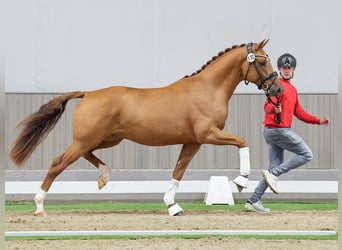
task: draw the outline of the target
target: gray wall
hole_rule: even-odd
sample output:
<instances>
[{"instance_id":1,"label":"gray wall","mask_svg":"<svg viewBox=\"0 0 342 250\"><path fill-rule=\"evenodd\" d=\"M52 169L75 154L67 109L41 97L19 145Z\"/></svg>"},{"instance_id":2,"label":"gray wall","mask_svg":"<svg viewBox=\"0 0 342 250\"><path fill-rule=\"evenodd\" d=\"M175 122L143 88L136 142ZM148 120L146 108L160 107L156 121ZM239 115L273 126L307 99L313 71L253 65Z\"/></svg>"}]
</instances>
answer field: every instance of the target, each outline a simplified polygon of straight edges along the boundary
<instances>
[{"instance_id":1,"label":"gray wall","mask_svg":"<svg viewBox=\"0 0 342 250\"><path fill-rule=\"evenodd\" d=\"M128 85L136 87L152 87L163 86L197 70L210 58L226 48L236 44L257 42L270 37L270 41L265 48L275 66L276 58L284 52L290 52L297 57L296 85L300 93L337 93L337 51L340 49L336 39L341 36L339 19L342 2L338 0L325 1L321 0L289 0L285 1L263 0L246 0L238 1L216 0L129 0L67 0L38 1L34 0L4 1L6 28L2 37L6 41L6 92L17 93L55 93L78 90L91 90L112 85ZM258 93L257 88L241 86L236 91L240 93Z\"/></svg>"},{"instance_id":2,"label":"gray wall","mask_svg":"<svg viewBox=\"0 0 342 250\"><path fill-rule=\"evenodd\" d=\"M294 128L303 138L311 148L314 154L314 160L301 169L337 169L335 148L336 143L337 117L337 94L301 94L299 98L303 107L311 113L321 117L330 117L332 121L331 126L308 125L295 119ZM254 170L268 167L267 147L262 136L263 104L265 97L261 94L234 94L230 102L229 115L225 130L244 137L249 141L251 152L251 165ZM105 162L114 169L135 169L139 170L148 169L173 169L180 151L180 146L150 147L139 145L129 141L124 141L116 147L97 151L96 154ZM47 138L37 149L29 160L23 167L24 169L41 170L48 169L51 162L71 141L71 116L77 101L72 99L68 104L65 112L57 125ZM14 129L17 122L35 111L44 103L53 98L56 94L8 94L6 96L7 111L6 116L6 134L7 150L18 132ZM225 169L230 170L239 168L239 160L237 148L230 146L220 146L204 145L188 167L192 169ZM70 169L95 169L86 161L82 159L74 163ZM11 170L17 169L8 159L6 169Z\"/></svg>"}]
</instances>

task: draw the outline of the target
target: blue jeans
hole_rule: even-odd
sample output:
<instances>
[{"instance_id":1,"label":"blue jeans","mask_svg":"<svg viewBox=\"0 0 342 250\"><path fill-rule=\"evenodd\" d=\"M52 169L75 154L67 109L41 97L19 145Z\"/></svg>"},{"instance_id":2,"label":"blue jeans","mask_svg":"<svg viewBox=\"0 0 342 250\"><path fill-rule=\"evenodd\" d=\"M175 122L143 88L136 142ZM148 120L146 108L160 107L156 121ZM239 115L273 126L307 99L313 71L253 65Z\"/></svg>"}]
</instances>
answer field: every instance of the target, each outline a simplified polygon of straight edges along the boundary
<instances>
[{"instance_id":1,"label":"blue jeans","mask_svg":"<svg viewBox=\"0 0 342 250\"><path fill-rule=\"evenodd\" d=\"M279 176L291 170L299 167L307 163L313 159L313 155L311 150L299 135L298 135L292 130L288 128L264 128L263 132L264 138L268 146L269 162L269 172L276 176ZM248 200L250 203L254 203L260 200L268 186L264 179L261 178L253 194ZM295 154L294 156L284 161L284 152L285 150L289 151Z\"/></svg>"}]
</instances>

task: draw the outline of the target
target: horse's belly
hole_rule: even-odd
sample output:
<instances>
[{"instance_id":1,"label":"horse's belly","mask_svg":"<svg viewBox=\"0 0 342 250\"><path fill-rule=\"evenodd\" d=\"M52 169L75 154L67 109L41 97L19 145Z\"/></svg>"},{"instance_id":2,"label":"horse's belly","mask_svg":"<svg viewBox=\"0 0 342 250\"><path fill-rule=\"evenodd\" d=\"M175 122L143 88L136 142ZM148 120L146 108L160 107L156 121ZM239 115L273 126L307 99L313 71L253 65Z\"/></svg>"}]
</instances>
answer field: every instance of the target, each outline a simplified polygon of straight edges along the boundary
<instances>
[{"instance_id":1,"label":"horse's belly","mask_svg":"<svg viewBox=\"0 0 342 250\"><path fill-rule=\"evenodd\" d=\"M125 138L143 145L155 146L159 146L179 144L185 144L196 143L195 137L188 131L184 129L175 128L171 128L165 127L163 129L161 125L157 128L131 128L130 130L124 131L123 136Z\"/></svg>"}]
</instances>

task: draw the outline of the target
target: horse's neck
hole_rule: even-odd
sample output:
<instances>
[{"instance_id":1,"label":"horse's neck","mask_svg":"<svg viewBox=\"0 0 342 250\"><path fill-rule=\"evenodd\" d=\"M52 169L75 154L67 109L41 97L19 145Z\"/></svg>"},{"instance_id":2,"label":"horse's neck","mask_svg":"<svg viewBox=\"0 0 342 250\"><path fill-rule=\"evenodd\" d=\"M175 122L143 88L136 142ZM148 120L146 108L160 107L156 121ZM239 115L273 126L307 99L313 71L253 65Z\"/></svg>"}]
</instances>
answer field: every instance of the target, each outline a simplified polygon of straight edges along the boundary
<instances>
[{"instance_id":1,"label":"horse's neck","mask_svg":"<svg viewBox=\"0 0 342 250\"><path fill-rule=\"evenodd\" d=\"M237 86L243 79L241 68L241 64L243 63L245 54L242 50L244 48L237 48L223 55L214 62L206 69L202 72L206 79L212 84L213 84L215 89L220 91L221 93L225 93L225 97L228 101L232 95L235 90Z\"/></svg>"}]
</instances>

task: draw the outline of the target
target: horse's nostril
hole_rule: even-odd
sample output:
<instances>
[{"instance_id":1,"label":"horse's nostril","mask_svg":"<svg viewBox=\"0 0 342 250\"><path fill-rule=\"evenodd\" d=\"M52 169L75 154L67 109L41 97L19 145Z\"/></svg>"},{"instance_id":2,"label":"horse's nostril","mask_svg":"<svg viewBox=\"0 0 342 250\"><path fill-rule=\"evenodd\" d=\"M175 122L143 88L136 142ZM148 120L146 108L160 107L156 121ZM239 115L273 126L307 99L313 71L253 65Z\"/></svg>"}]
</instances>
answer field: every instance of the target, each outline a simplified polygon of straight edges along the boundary
<instances>
[{"instance_id":1,"label":"horse's nostril","mask_svg":"<svg viewBox=\"0 0 342 250\"><path fill-rule=\"evenodd\" d=\"M283 89L282 87L279 87L277 91L277 95L280 95L282 93Z\"/></svg>"}]
</instances>

